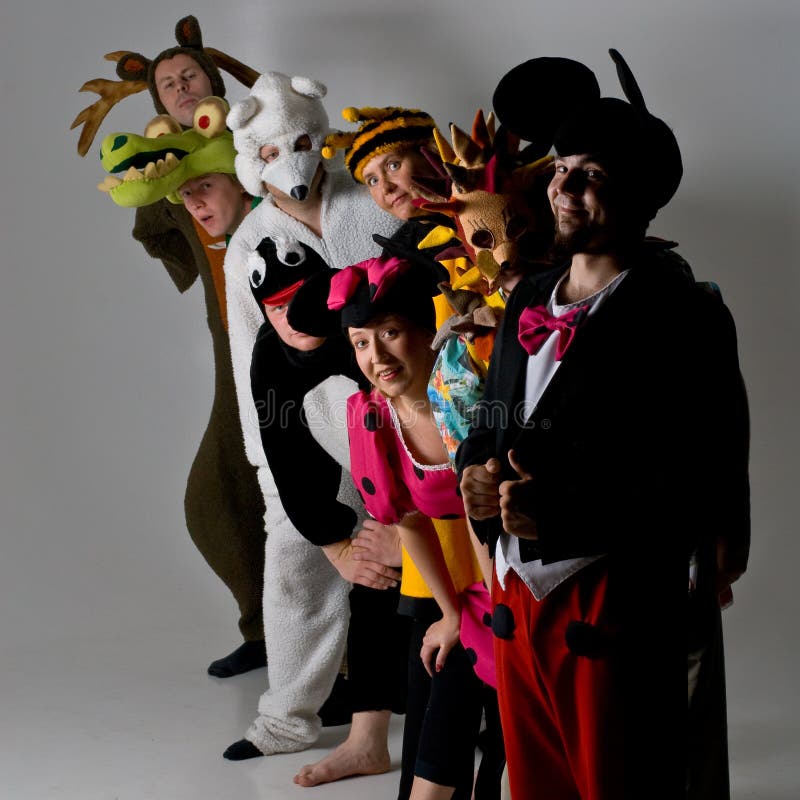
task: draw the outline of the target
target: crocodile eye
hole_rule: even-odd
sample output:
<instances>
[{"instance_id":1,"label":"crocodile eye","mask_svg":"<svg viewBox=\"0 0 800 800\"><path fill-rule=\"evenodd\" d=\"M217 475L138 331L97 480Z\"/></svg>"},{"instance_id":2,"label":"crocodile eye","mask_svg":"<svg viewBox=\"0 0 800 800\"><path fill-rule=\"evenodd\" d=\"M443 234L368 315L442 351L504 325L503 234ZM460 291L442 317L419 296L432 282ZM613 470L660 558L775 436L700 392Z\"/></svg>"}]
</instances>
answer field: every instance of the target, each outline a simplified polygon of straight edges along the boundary
<instances>
[{"instance_id":1,"label":"crocodile eye","mask_svg":"<svg viewBox=\"0 0 800 800\"><path fill-rule=\"evenodd\" d=\"M155 138L164 135L180 133L182 129L179 123L175 119L170 116L165 114L161 114L153 118L145 127L144 134L145 138Z\"/></svg>"},{"instance_id":2,"label":"crocodile eye","mask_svg":"<svg viewBox=\"0 0 800 800\"><path fill-rule=\"evenodd\" d=\"M222 98L211 96L203 99L196 105L193 120L195 130L207 138L212 138L222 133L226 128L226 117L230 107Z\"/></svg>"}]
</instances>

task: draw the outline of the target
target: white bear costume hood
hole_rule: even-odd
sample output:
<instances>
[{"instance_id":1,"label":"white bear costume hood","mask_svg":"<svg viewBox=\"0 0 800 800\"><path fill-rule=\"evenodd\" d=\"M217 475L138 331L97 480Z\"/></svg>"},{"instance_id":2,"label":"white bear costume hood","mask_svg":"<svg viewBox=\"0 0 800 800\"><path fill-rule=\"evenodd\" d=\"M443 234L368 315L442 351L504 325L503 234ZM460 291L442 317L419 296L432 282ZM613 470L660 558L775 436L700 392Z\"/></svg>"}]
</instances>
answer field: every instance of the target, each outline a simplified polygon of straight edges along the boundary
<instances>
[{"instance_id":1,"label":"white bear costume hood","mask_svg":"<svg viewBox=\"0 0 800 800\"><path fill-rule=\"evenodd\" d=\"M263 183L269 183L294 199L302 201L308 196L314 176L322 160L320 152L325 138L330 132L329 118L320 100L328 93L325 85L311 78L296 76L292 77L273 71L262 74L254 84L248 96L235 103L227 116L227 125L233 131L234 145L237 152L235 163L237 176L244 187L252 196L266 196L267 190ZM260 153L262 146L267 145L277 148L277 155L269 162L263 160Z\"/></svg>"}]
</instances>

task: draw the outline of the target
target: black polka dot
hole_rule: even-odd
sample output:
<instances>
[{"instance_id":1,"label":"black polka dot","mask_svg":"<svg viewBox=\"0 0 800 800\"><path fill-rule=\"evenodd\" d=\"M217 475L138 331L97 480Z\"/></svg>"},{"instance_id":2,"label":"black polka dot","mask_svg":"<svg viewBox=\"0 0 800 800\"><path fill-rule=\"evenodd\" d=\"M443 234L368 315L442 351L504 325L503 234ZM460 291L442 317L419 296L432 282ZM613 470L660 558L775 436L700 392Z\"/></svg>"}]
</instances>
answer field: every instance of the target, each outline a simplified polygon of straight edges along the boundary
<instances>
[{"instance_id":1,"label":"black polka dot","mask_svg":"<svg viewBox=\"0 0 800 800\"><path fill-rule=\"evenodd\" d=\"M364 421L364 425L367 431L371 432L375 432L378 427L378 418L377 414L374 410L370 410L365 414Z\"/></svg>"},{"instance_id":2,"label":"black polka dot","mask_svg":"<svg viewBox=\"0 0 800 800\"><path fill-rule=\"evenodd\" d=\"M478 660L477 654L473 648L466 648L465 651L468 659L471 665L476 665Z\"/></svg>"},{"instance_id":3,"label":"black polka dot","mask_svg":"<svg viewBox=\"0 0 800 800\"><path fill-rule=\"evenodd\" d=\"M361 482L363 489L370 495L376 495L376 489L370 478L364 477Z\"/></svg>"},{"instance_id":4,"label":"black polka dot","mask_svg":"<svg viewBox=\"0 0 800 800\"><path fill-rule=\"evenodd\" d=\"M485 626L490 627L492 626L492 614L488 612L485 612L483 616L482 621Z\"/></svg>"},{"instance_id":5,"label":"black polka dot","mask_svg":"<svg viewBox=\"0 0 800 800\"><path fill-rule=\"evenodd\" d=\"M515 621L511 610L506 604L498 604L495 607L492 617L492 629L495 636L501 639L511 639L515 628Z\"/></svg>"},{"instance_id":6,"label":"black polka dot","mask_svg":"<svg viewBox=\"0 0 800 800\"><path fill-rule=\"evenodd\" d=\"M416 476L419 480L423 480L425 478L425 474L423 470L416 466L414 466L414 472Z\"/></svg>"},{"instance_id":7,"label":"black polka dot","mask_svg":"<svg viewBox=\"0 0 800 800\"><path fill-rule=\"evenodd\" d=\"M461 515L454 513L450 514L445 514L440 516L440 519L445 520L452 520L461 518Z\"/></svg>"}]
</instances>

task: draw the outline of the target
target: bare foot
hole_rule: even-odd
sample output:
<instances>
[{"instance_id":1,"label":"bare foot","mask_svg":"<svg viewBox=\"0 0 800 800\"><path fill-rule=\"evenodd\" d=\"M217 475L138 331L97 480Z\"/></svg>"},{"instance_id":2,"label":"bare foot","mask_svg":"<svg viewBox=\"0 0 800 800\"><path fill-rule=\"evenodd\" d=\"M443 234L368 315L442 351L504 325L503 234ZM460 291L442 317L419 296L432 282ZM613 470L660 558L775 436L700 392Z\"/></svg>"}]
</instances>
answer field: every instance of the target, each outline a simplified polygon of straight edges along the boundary
<instances>
[{"instance_id":1,"label":"bare foot","mask_svg":"<svg viewBox=\"0 0 800 800\"><path fill-rule=\"evenodd\" d=\"M372 748L365 748L346 741L324 758L314 764L303 766L293 780L295 784L306 787L310 787L338 780L350 776L379 774L387 772L391 769L391 758L384 742Z\"/></svg>"}]
</instances>

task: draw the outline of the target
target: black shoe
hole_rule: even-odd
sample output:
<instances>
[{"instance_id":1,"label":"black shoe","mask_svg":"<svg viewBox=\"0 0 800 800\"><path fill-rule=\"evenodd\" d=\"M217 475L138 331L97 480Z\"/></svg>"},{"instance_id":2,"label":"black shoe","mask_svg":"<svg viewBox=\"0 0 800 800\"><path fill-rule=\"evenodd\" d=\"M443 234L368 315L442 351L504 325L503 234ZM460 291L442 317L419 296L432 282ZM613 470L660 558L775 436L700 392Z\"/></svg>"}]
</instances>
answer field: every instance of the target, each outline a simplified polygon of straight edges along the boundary
<instances>
[{"instance_id":1,"label":"black shoe","mask_svg":"<svg viewBox=\"0 0 800 800\"><path fill-rule=\"evenodd\" d=\"M256 746L246 739L242 739L229 746L223 753L224 758L235 761L244 760L264 756Z\"/></svg>"},{"instance_id":2,"label":"black shoe","mask_svg":"<svg viewBox=\"0 0 800 800\"><path fill-rule=\"evenodd\" d=\"M264 640L259 641L246 641L226 657L213 661L208 668L208 674L220 678L225 678L237 675L266 666L266 654Z\"/></svg>"},{"instance_id":3,"label":"black shoe","mask_svg":"<svg viewBox=\"0 0 800 800\"><path fill-rule=\"evenodd\" d=\"M352 706L349 683L343 675L338 674L334 686L329 696L318 712L322 722L322 727L329 727L348 724L352 721Z\"/></svg>"}]
</instances>

